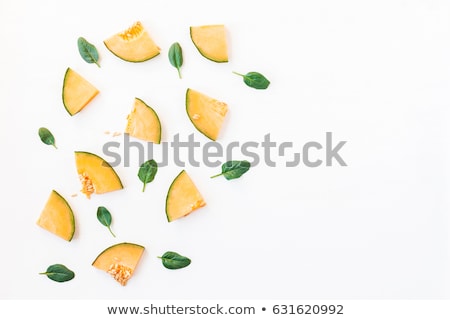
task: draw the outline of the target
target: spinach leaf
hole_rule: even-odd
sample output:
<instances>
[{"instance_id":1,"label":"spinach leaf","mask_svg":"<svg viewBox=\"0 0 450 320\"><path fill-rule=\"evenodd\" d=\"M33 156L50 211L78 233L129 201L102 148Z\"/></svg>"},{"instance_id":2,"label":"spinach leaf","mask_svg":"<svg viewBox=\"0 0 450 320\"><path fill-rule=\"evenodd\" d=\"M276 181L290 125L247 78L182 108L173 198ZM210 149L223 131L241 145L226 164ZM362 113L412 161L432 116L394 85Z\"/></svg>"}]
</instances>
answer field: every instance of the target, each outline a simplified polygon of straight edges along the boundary
<instances>
[{"instance_id":1,"label":"spinach leaf","mask_svg":"<svg viewBox=\"0 0 450 320\"><path fill-rule=\"evenodd\" d=\"M180 69L183 63L183 60L182 49L179 43L175 41L171 46L168 53L169 60L172 66L173 66L177 69L180 80L182 78L181 75Z\"/></svg>"},{"instance_id":2,"label":"spinach leaf","mask_svg":"<svg viewBox=\"0 0 450 320\"><path fill-rule=\"evenodd\" d=\"M71 280L75 277L75 273L62 264L56 264L52 265L47 268L46 272L42 272L38 274L45 275L50 279L57 282L65 282Z\"/></svg>"},{"instance_id":3,"label":"spinach leaf","mask_svg":"<svg viewBox=\"0 0 450 320\"><path fill-rule=\"evenodd\" d=\"M245 84L250 87L257 89L265 89L270 85L270 81L264 76L261 73L257 72L249 72L246 74L241 74L233 71L233 73L242 77Z\"/></svg>"},{"instance_id":4,"label":"spinach leaf","mask_svg":"<svg viewBox=\"0 0 450 320\"><path fill-rule=\"evenodd\" d=\"M155 160L151 159L143 163L140 167L138 174L139 179L144 183L142 191L143 193L145 190L146 184L152 182L154 179L157 172L158 168L157 164Z\"/></svg>"},{"instance_id":5,"label":"spinach leaf","mask_svg":"<svg viewBox=\"0 0 450 320\"><path fill-rule=\"evenodd\" d=\"M41 140L44 144L51 145L55 147L57 149L55 142L55 139L52 133L47 128L43 127L41 127L40 129L39 127L38 133Z\"/></svg>"},{"instance_id":6,"label":"spinach leaf","mask_svg":"<svg viewBox=\"0 0 450 320\"><path fill-rule=\"evenodd\" d=\"M110 226L111 226L112 221L112 217L109 211L105 207L101 206L97 208L97 218L101 224L107 227L111 234L115 237L115 235L112 231Z\"/></svg>"},{"instance_id":7,"label":"spinach leaf","mask_svg":"<svg viewBox=\"0 0 450 320\"><path fill-rule=\"evenodd\" d=\"M82 58L88 63L94 63L99 67L100 67L99 62L98 64L99 56L98 52L95 46L82 37L79 37L77 43L79 52Z\"/></svg>"},{"instance_id":8,"label":"spinach leaf","mask_svg":"<svg viewBox=\"0 0 450 320\"><path fill-rule=\"evenodd\" d=\"M178 269L186 267L191 263L190 259L175 252L169 251L165 252L161 257L157 257L162 260L162 264L168 269Z\"/></svg>"},{"instance_id":9,"label":"spinach leaf","mask_svg":"<svg viewBox=\"0 0 450 320\"><path fill-rule=\"evenodd\" d=\"M251 168L251 163L245 160L233 160L225 162L222 166L222 173L213 176L210 178L214 178L222 175L228 180L236 179L240 177Z\"/></svg>"}]
</instances>

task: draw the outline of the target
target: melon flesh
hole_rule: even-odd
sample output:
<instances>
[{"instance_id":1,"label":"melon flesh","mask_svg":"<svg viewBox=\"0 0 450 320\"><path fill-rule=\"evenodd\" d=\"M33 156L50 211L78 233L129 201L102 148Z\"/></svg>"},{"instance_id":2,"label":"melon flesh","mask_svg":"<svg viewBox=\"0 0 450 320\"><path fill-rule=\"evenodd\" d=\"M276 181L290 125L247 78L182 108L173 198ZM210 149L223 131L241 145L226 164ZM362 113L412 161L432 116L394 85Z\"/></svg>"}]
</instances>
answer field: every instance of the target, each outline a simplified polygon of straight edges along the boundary
<instances>
[{"instance_id":1,"label":"melon flesh","mask_svg":"<svg viewBox=\"0 0 450 320\"><path fill-rule=\"evenodd\" d=\"M145 102L138 98L135 98L133 108L131 112L127 118L127 125L125 131L128 134L133 137L158 144L160 143L161 139L161 124L158 116L156 112L149 106Z\"/></svg>"},{"instance_id":2,"label":"melon flesh","mask_svg":"<svg viewBox=\"0 0 450 320\"><path fill-rule=\"evenodd\" d=\"M67 241L71 241L73 237L75 230L75 220L73 212L69 204L59 193L54 190L52 190L44 208L39 217L37 224L41 227Z\"/></svg>"},{"instance_id":3,"label":"melon flesh","mask_svg":"<svg viewBox=\"0 0 450 320\"><path fill-rule=\"evenodd\" d=\"M160 48L158 47L140 21L137 21L129 28L112 36L104 41L105 46L116 56L128 62L141 62L146 61L156 56L160 53Z\"/></svg>"},{"instance_id":4,"label":"melon flesh","mask_svg":"<svg viewBox=\"0 0 450 320\"><path fill-rule=\"evenodd\" d=\"M124 242L109 247L99 254L92 264L95 267L108 273L117 281L122 285L125 286L130 278L131 278L138 264L145 249L143 246L137 244Z\"/></svg>"},{"instance_id":5,"label":"melon flesh","mask_svg":"<svg viewBox=\"0 0 450 320\"><path fill-rule=\"evenodd\" d=\"M228 110L227 104L200 92L189 88L186 93L186 110L191 121L196 128L207 137L215 141L218 137Z\"/></svg>"},{"instance_id":6,"label":"melon flesh","mask_svg":"<svg viewBox=\"0 0 450 320\"><path fill-rule=\"evenodd\" d=\"M194 26L190 27L190 35L193 42L195 46L201 54L206 58L215 62L228 62L228 51L226 35L226 30L224 25L206 25L202 26Z\"/></svg>"},{"instance_id":7,"label":"melon flesh","mask_svg":"<svg viewBox=\"0 0 450 320\"><path fill-rule=\"evenodd\" d=\"M62 97L64 106L68 113L73 116L79 112L87 106L87 104L91 102L99 92L99 90L77 72L70 68L69 67L66 71L64 79Z\"/></svg>"},{"instance_id":8,"label":"melon flesh","mask_svg":"<svg viewBox=\"0 0 450 320\"><path fill-rule=\"evenodd\" d=\"M186 216L195 210L206 205L203 197L190 177L185 170L182 170L172 183L169 189L166 199L166 215L169 222L173 221Z\"/></svg>"},{"instance_id":9,"label":"melon flesh","mask_svg":"<svg viewBox=\"0 0 450 320\"><path fill-rule=\"evenodd\" d=\"M123 186L119 177L113 168L101 157L92 153L81 151L75 151L75 159L77 171L82 185L82 191L89 199L92 194L101 194L118 190L123 189Z\"/></svg>"}]
</instances>

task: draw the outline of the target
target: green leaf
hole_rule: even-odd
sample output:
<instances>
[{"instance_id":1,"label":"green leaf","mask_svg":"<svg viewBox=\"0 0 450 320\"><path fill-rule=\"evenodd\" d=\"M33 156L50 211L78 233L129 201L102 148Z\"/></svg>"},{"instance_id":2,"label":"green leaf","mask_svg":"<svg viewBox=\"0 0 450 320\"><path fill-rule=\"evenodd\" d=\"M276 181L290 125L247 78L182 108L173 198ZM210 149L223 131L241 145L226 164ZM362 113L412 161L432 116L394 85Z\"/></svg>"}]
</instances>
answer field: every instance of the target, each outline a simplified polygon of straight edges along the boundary
<instances>
[{"instance_id":1,"label":"green leaf","mask_svg":"<svg viewBox=\"0 0 450 320\"><path fill-rule=\"evenodd\" d=\"M144 183L142 191L143 193L145 190L146 184L152 182L154 179L157 172L158 168L157 164L155 160L151 159L143 163L140 167L138 174L139 179Z\"/></svg>"},{"instance_id":2,"label":"green leaf","mask_svg":"<svg viewBox=\"0 0 450 320\"><path fill-rule=\"evenodd\" d=\"M101 206L97 208L97 218L101 224L107 227L111 234L115 237L115 235L112 231L110 227L112 222L112 217L110 213L105 207Z\"/></svg>"},{"instance_id":3,"label":"green leaf","mask_svg":"<svg viewBox=\"0 0 450 320\"><path fill-rule=\"evenodd\" d=\"M75 273L62 264L56 264L49 266L46 271L47 272L42 272L38 274L45 275L47 275L48 278L54 281L59 282L65 282L71 280L75 277Z\"/></svg>"},{"instance_id":4,"label":"green leaf","mask_svg":"<svg viewBox=\"0 0 450 320\"><path fill-rule=\"evenodd\" d=\"M55 139L53 135L47 128L43 127L40 127L38 131L39 136L42 142L47 145L52 145L57 149L55 142Z\"/></svg>"},{"instance_id":5,"label":"green leaf","mask_svg":"<svg viewBox=\"0 0 450 320\"><path fill-rule=\"evenodd\" d=\"M239 161L241 160L232 160L225 162L222 166L222 173L213 176L210 178L214 178L222 175L228 180L230 180L235 179L240 177L251 168L251 163L245 160Z\"/></svg>"},{"instance_id":6,"label":"green leaf","mask_svg":"<svg viewBox=\"0 0 450 320\"><path fill-rule=\"evenodd\" d=\"M175 252L169 251L167 251L167 252L162 255L164 256L158 257L162 260L162 264L168 269L178 269L186 267L191 263L190 259Z\"/></svg>"},{"instance_id":7,"label":"green leaf","mask_svg":"<svg viewBox=\"0 0 450 320\"><path fill-rule=\"evenodd\" d=\"M233 71L233 73L242 77L243 77L243 79L244 83L250 87L257 89L265 89L270 85L270 81L266 78L260 73L256 72L249 72L246 74L241 74Z\"/></svg>"},{"instance_id":8,"label":"green leaf","mask_svg":"<svg viewBox=\"0 0 450 320\"><path fill-rule=\"evenodd\" d=\"M81 56L87 63L94 63L99 67L100 67L99 62L98 64L99 56L98 51L94 45L88 42L85 38L81 37L79 37L77 42L78 46L78 49Z\"/></svg>"},{"instance_id":9,"label":"green leaf","mask_svg":"<svg viewBox=\"0 0 450 320\"><path fill-rule=\"evenodd\" d=\"M180 69L183 63L183 60L182 49L179 43L175 42L176 43L173 43L169 49L168 55L171 65L177 68L179 77L181 80L181 74Z\"/></svg>"}]
</instances>

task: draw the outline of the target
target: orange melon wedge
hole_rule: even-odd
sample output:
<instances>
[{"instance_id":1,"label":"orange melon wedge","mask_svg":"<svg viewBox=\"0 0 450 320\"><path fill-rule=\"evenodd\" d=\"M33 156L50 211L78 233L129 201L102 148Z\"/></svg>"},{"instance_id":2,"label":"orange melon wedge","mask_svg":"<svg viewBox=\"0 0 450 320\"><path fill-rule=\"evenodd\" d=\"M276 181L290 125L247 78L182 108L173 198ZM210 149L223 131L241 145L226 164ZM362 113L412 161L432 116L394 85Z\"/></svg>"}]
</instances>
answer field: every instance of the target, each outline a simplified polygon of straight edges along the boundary
<instances>
[{"instance_id":1,"label":"orange melon wedge","mask_svg":"<svg viewBox=\"0 0 450 320\"><path fill-rule=\"evenodd\" d=\"M82 186L82 191L89 199L92 194L101 194L118 190L123 189L123 186L119 177L111 165L98 155L92 153L81 151L75 151L75 159L76 167Z\"/></svg>"},{"instance_id":2,"label":"orange melon wedge","mask_svg":"<svg viewBox=\"0 0 450 320\"><path fill-rule=\"evenodd\" d=\"M121 32L115 34L104 41L105 46L115 55L121 59L130 62L143 62L153 58L160 54L160 49L156 44L140 21L137 21L129 28Z\"/></svg>"},{"instance_id":3,"label":"orange melon wedge","mask_svg":"<svg viewBox=\"0 0 450 320\"><path fill-rule=\"evenodd\" d=\"M161 140L161 124L158 116L154 109L149 106L142 100L135 97L133 109L127 118L127 125L125 131L129 135L139 139L159 144Z\"/></svg>"},{"instance_id":4,"label":"orange melon wedge","mask_svg":"<svg viewBox=\"0 0 450 320\"><path fill-rule=\"evenodd\" d=\"M127 285L128 280L132 277L145 249L142 245L124 242L118 244L112 245L101 252L92 263L93 266L108 273L118 282L123 286Z\"/></svg>"},{"instance_id":5,"label":"orange melon wedge","mask_svg":"<svg viewBox=\"0 0 450 320\"><path fill-rule=\"evenodd\" d=\"M99 92L99 90L93 85L78 73L71 68L67 68L64 78L63 88L62 95L63 104L67 112L72 116L76 114L82 110L96 97Z\"/></svg>"},{"instance_id":6,"label":"orange melon wedge","mask_svg":"<svg viewBox=\"0 0 450 320\"><path fill-rule=\"evenodd\" d=\"M198 91L191 89L187 89L186 96L186 110L189 118L195 127L203 134L210 139L214 141L218 138L220 132L226 115L228 111L228 107L227 104Z\"/></svg>"},{"instance_id":7,"label":"orange melon wedge","mask_svg":"<svg viewBox=\"0 0 450 320\"><path fill-rule=\"evenodd\" d=\"M75 220L73 212L70 206L66 200L56 191L53 189L50 195L42 212L41 213L37 222L37 225L67 241L71 241L73 237L75 230Z\"/></svg>"},{"instance_id":8,"label":"orange melon wedge","mask_svg":"<svg viewBox=\"0 0 450 320\"><path fill-rule=\"evenodd\" d=\"M205 25L201 26L190 26L190 36L192 41L202 56L212 61L221 63L224 62L228 62L228 51L226 35L226 30L224 25Z\"/></svg>"},{"instance_id":9,"label":"orange melon wedge","mask_svg":"<svg viewBox=\"0 0 450 320\"><path fill-rule=\"evenodd\" d=\"M190 177L185 170L182 170L173 181L168 191L166 199L166 215L169 223L173 221L186 216L193 212L193 211L206 205L203 197Z\"/></svg>"}]
</instances>

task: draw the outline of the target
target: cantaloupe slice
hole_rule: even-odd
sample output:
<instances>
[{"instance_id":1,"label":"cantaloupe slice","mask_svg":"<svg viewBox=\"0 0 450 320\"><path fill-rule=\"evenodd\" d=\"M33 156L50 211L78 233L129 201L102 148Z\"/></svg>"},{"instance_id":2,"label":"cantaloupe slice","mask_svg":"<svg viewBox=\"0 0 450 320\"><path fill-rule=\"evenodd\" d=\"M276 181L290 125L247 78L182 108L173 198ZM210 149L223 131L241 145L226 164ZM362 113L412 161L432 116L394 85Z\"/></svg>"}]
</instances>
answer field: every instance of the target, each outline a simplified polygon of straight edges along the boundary
<instances>
[{"instance_id":1,"label":"cantaloupe slice","mask_svg":"<svg viewBox=\"0 0 450 320\"><path fill-rule=\"evenodd\" d=\"M198 91L191 89L187 89L186 96L186 110L190 120L197 129L207 137L215 141L218 137L226 115L228 111L228 107L226 103L220 101L210 97Z\"/></svg>"},{"instance_id":2,"label":"cantaloupe slice","mask_svg":"<svg viewBox=\"0 0 450 320\"><path fill-rule=\"evenodd\" d=\"M92 101L99 92L97 88L84 78L78 73L71 68L67 68L64 78L62 96L63 104L68 113L72 116L76 114L86 107L87 104Z\"/></svg>"},{"instance_id":3,"label":"cantaloupe slice","mask_svg":"<svg viewBox=\"0 0 450 320\"><path fill-rule=\"evenodd\" d=\"M67 241L71 241L73 237L75 230L75 220L73 212L70 206L66 200L56 191L53 189L50 195L43 210L40 215L37 221L37 225Z\"/></svg>"},{"instance_id":4,"label":"cantaloupe slice","mask_svg":"<svg viewBox=\"0 0 450 320\"><path fill-rule=\"evenodd\" d=\"M195 46L201 54L206 58L215 62L228 62L228 48L227 43L226 30L224 25L206 25L202 26L190 26L190 36Z\"/></svg>"},{"instance_id":5,"label":"cantaloupe slice","mask_svg":"<svg viewBox=\"0 0 450 320\"><path fill-rule=\"evenodd\" d=\"M161 139L161 124L158 116L154 109L147 105L145 102L138 98L135 98L133 108L131 112L127 118L127 125L125 131L128 134L133 137L158 144L160 143Z\"/></svg>"},{"instance_id":6,"label":"cantaloupe slice","mask_svg":"<svg viewBox=\"0 0 450 320\"><path fill-rule=\"evenodd\" d=\"M109 163L99 156L92 153L81 151L75 151L75 159L77 171L82 185L82 191L89 199L92 194L101 194L122 189L124 188L119 177L115 171L110 165Z\"/></svg>"},{"instance_id":7,"label":"cantaloupe slice","mask_svg":"<svg viewBox=\"0 0 450 320\"><path fill-rule=\"evenodd\" d=\"M182 170L173 181L168 191L166 199L166 215L169 223L170 222L188 215L195 210L206 205L203 197L190 177L185 170Z\"/></svg>"},{"instance_id":8,"label":"cantaloupe slice","mask_svg":"<svg viewBox=\"0 0 450 320\"><path fill-rule=\"evenodd\" d=\"M143 246L137 244L124 242L109 247L100 253L96 258L92 264L95 267L108 273L117 281L124 286L128 283L127 282L132 276L138 264L145 249Z\"/></svg>"},{"instance_id":9,"label":"cantaloupe slice","mask_svg":"<svg viewBox=\"0 0 450 320\"><path fill-rule=\"evenodd\" d=\"M160 48L158 47L140 21L137 21L129 28L110 37L104 41L105 46L116 56L128 62L144 62L160 54Z\"/></svg>"}]
</instances>

